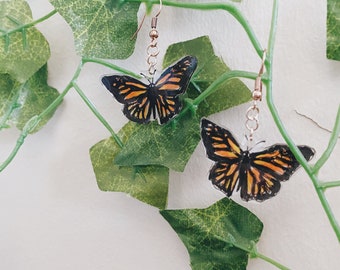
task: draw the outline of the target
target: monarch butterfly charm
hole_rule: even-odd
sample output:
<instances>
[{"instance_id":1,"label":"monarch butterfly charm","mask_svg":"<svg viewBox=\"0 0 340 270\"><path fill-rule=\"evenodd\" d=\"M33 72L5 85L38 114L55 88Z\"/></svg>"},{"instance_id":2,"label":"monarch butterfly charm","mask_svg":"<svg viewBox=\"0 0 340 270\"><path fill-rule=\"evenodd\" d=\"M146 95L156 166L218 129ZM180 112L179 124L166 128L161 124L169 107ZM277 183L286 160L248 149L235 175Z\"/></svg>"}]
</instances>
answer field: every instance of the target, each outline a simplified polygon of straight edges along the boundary
<instances>
[{"instance_id":1,"label":"monarch butterfly charm","mask_svg":"<svg viewBox=\"0 0 340 270\"><path fill-rule=\"evenodd\" d=\"M272 197L277 194L281 186L280 182L288 180L300 165L286 144L275 144L259 152L251 152L248 150L242 150L238 143L229 131L206 119L202 119L201 124L201 135L208 157L215 162L210 171L209 179L212 181L213 185L230 197L237 186L237 191L240 190L240 195L242 199L246 201L250 200L263 201ZM298 146L303 155L308 161L315 155L315 150L307 146Z\"/></svg>"},{"instance_id":2,"label":"monarch butterfly charm","mask_svg":"<svg viewBox=\"0 0 340 270\"><path fill-rule=\"evenodd\" d=\"M148 85L132 77L124 75L103 76L102 81L105 86L120 103L124 104L123 112L128 119L135 122L143 124L150 122L153 119L158 119L159 123L163 124L167 122L172 118L179 113L182 107L182 103L179 96L185 92L188 86L190 80L197 66L197 59L192 56L186 56L172 66L167 68L156 82L150 81Z\"/></svg>"}]
</instances>

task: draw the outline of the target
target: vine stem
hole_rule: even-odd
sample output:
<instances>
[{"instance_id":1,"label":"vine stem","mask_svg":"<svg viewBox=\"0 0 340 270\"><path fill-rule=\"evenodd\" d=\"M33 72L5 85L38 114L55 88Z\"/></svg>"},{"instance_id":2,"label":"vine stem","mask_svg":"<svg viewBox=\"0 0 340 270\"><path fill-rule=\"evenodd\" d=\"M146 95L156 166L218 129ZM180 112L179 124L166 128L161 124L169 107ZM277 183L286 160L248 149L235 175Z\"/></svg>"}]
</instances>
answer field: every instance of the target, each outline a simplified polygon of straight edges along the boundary
<instances>
[{"instance_id":1,"label":"vine stem","mask_svg":"<svg viewBox=\"0 0 340 270\"><path fill-rule=\"evenodd\" d=\"M38 115L31 117L27 122L21 132L16 142L15 146L5 160L5 161L0 164L0 172L4 170L10 163L14 158L20 149L28 135L33 132L36 127L42 119L58 108L58 107L62 102L63 99L70 90L70 89L74 88L79 95L85 103L109 132L119 147L124 147L123 143L119 137L112 128L106 120L98 111L92 103L86 96L76 82L80 74L83 67L86 63L93 63L105 66L110 68L118 72L130 75L137 78L143 77L140 75L101 59L93 58L82 58L71 80L60 95L42 112ZM140 175L142 179L146 181L145 176L140 168L136 166L136 173ZM47 18L48 16L44 16Z\"/></svg>"},{"instance_id":2,"label":"vine stem","mask_svg":"<svg viewBox=\"0 0 340 270\"><path fill-rule=\"evenodd\" d=\"M258 252L256 248L256 244L253 240L250 246L245 245L241 242L235 241L234 237L231 234L230 237L227 242L226 239L216 235L216 239L218 239L222 242L229 244L230 244L235 247L248 253L251 258L258 258L263 260L273 265L279 269L284 270L289 270L289 268L285 266L273 259L265 255Z\"/></svg>"},{"instance_id":3,"label":"vine stem","mask_svg":"<svg viewBox=\"0 0 340 270\"><path fill-rule=\"evenodd\" d=\"M324 190L326 190L328 188L339 187L340 185L340 181L329 181L331 182L319 183L319 187Z\"/></svg>"},{"instance_id":4,"label":"vine stem","mask_svg":"<svg viewBox=\"0 0 340 270\"><path fill-rule=\"evenodd\" d=\"M331 134L328 146L322 155L319 159L315 164L312 170L314 174L318 174L318 173L320 169L328 159L330 155L333 151L336 144L337 143L340 132L340 106L339 106L337 114L336 119L333 130Z\"/></svg>"},{"instance_id":5,"label":"vine stem","mask_svg":"<svg viewBox=\"0 0 340 270\"><path fill-rule=\"evenodd\" d=\"M76 82L76 78L74 78L71 82L71 83L73 87L85 103L94 114L97 118L106 128L109 132L110 132L111 136L120 148L124 148L124 144L120 138L114 131L107 121L106 120L99 112L96 108L81 89ZM78 69L79 71L80 72L84 64L91 62L109 67L115 70L135 77L139 77L139 75L112 64L100 59L92 58L83 58L80 64ZM146 183L147 181L146 177L143 172L142 167L138 166L133 166L135 170L136 174L138 174Z\"/></svg>"},{"instance_id":6,"label":"vine stem","mask_svg":"<svg viewBox=\"0 0 340 270\"><path fill-rule=\"evenodd\" d=\"M8 31L4 30L6 29L1 29L0 33L1 31L0 37L7 36L16 32L21 31L24 29L26 29L32 27L37 24L42 22L48 19L57 13L57 11L55 10L53 10L44 16L36 20L34 20L28 23L24 24L21 25Z\"/></svg>"},{"instance_id":7,"label":"vine stem","mask_svg":"<svg viewBox=\"0 0 340 270\"><path fill-rule=\"evenodd\" d=\"M326 162L335 146L335 141L336 141L340 131L340 109L339 109L334 131L332 133L332 137L329 146L322 157L320 159L316 168L317 169L312 169L312 168L302 154L289 135L284 126L281 120L278 112L276 108L273 100L272 81L272 65L274 44L276 31L278 10L278 0L273 0L272 22L271 26L269 43L268 44L268 61L266 64L268 79L265 83L267 91L266 99L268 107L275 123L282 136L298 161L304 169L310 178L312 182L320 201L322 206L340 243L340 229L339 225L336 220L331 208L325 196L324 191L325 190L324 185L326 184L321 185L319 180L315 172L319 170L322 165Z\"/></svg>"},{"instance_id":8,"label":"vine stem","mask_svg":"<svg viewBox=\"0 0 340 270\"><path fill-rule=\"evenodd\" d=\"M114 132L112 128L102 115L101 115L92 103L87 97L81 89L77 84L78 83L74 82L72 84L73 87L85 103L95 115L99 120L106 128L114 139L117 144L118 144L120 148L123 148L124 144L123 143L116 133Z\"/></svg>"},{"instance_id":9,"label":"vine stem","mask_svg":"<svg viewBox=\"0 0 340 270\"><path fill-rule=\"evenodd\" d=\"M226 72L219 77L203 92L196 98L194 100L192 104L195 106L197 106L203 101L210 95L216 91L220 85L230 79L243 77L244 78L254 79L258 76L257 73L242 71L236 70L232 70L227 72Z\"/></svg>"},{"instance_id":10,"label":"vine stem","mask_svg":"<svg viewBox=\"0 0 340 270\"><path fill-rule=\"evenodd\" d=\"M23 84L19 89L19 90L13 97L10 103L11 105L6 110L0 120L0 130L2 130L4 128L8 127L6 123L9 119L14 110L18 107L18 99L20 95L21 90L25 87L24 86Z\"/></svg>"},{"instance_id":11,"label":"vine stem","mask_svg":"<svg viewBox=\"0 0 340 270\"><path fill-rule=\"evenodd\" d=\"M136 78L140 78L144 77L140 75L130 71L130 70L125 69L113 64L101 59L95 58L88 58L84 57L82 60L83 65L84 64L87 63L95 63L100 65L105 66L118 72L122 73L126 75L129 75Z\"/></svg>"},{"instance_id":12,"label":"vine stem","mask_svg":"<svg viewBox=\"0 0 340 270\"><path fill-rule=\"evenodd\" d=\"M52 112L55 111L62 102L63 99L69 91L69 90L73 88L77 91L80 96L89 107L94 113L100 121L108 130L119 146L122 147L123 145L119 138L113 130L108 123L99 113L83 93L76 83L76 81L79 76L82 69L85 64L90 62L100 64L106 66L119 72L126 73L130 75L138 78L140 76L132 72L110 63L100 59L90 58L83 58L73 76L73 77L69 83L58 97L43 111L38 115L31 117L27 122L23 128L16 142L15 146L7 157L0 165L0 172L4 170L11 162L14 158L20 149L24 142L27 136L32 133L41 120Z\"/></svg>"},{"instance_id":13,"label":"vine stem","mask_svg":"<svg viewBox=\"0 0 340 270\"><path fill-rule=\"evenodd\" d=\"M61 103L65 95L67 94L71 87L69 85L41 114L37 115L34 116L29 119L23 128L16 142L16 144L8 156L5 161L0 164L0 172L4 170L10 163L14 158L23 144L27 136L32 132L33 132L36 127L43 118L50 113L56 109Z\"/></svg>"},{"instance_id":14,"label":"vine stem","mask_svg":"<svg viewBox=\"0 0 340 270\"><path fill-rule=\"evenodd\" d=\"M185 2L177 1L179 2L163 0L162 3L164 5L175 7L191 9L202 10L222 10L226 11L234 17L240 24L244 29L257 53L262 58L263 49L252 28L246 19L240 11L236 6L230 3L217 3L219 2L211 3L199 3ZM148 5L155 4L159 4L159 0L125 0L125 2L134 2L145 3Z\"/></svg>"},{"instance_id":15,"label":"vine stem","mask_svg":"<svg viewBox=\"0 0 340 270\"><path fill-rule=\"evenodd\" d=\"M273 265L279 269L284 270L289 270L289 268L274 260L273 259L266 256L258 252L256 252L255 255L256 257L261 259Z\"/></svg>"}]
</instances>

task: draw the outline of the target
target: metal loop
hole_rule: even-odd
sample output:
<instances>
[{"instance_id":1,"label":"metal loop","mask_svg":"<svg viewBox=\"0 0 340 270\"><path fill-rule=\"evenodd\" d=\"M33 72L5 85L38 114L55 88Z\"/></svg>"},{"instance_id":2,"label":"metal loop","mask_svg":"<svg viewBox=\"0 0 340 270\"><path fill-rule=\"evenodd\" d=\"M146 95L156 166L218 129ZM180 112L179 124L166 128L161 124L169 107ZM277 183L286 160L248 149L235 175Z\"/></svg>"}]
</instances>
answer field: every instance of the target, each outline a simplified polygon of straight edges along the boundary
<instances>
[{"instance_id":1,"label":"metal loop","mask_svg":"<svg viewBox=\"0 0 340 270\"><path fill-rule=\"evenodd\" d=\"M158 47L157 46L157 39L159 35L159 34L156 28L157 26L157 21L158 17L161 12L162 8L162 0L160 0L159 3L159 9L156 15L152 18L151 25L151 30L149 33L149 35L151 39L149 46L147 48L147 52L148 56L147 58L147 62L149 66L148 71L151 76L153 76L154 75L156 71L157 57L159 53L160 52Z\"/></svg>"},{"instance_id":2,"label":"metal loop","mask_svg":"<svg viewBox=\"0 0 340 270\"><path fill-rule=\"evenodd\" d=\"M252 133L258 129L259 127L259 120L257 119L253 120L247 119L245 124L247 129L251 132L249 133Z\"/></svg>"},{"instance_id":3,"label":"metal loop","mask_svg":"<svg viewBox=\"0 0 340 270\"><path fill-rule=\"evenodd\" d=\"M259 113L259 109L258 107L254 105L254 106L249 107L247 111L246 112L246 116L247 120L257 120L258 118Z\"/></svg>"},{"instance_id":4,"label":"metal loop","mask_svg":"<svg viewBox=\"0 0 340 270\"><path fill-rule=\"evenodd\" d=\"M249 131L249 135L248 140L251 142L253 139L253 135L255 131L259 128L259 120L258 118L260 110L259 109L256 104L256 101L254 101L254 104L246 110L246 118L245 125L248 131Z\"/></svg>"},{"instance_id":5,"label":"metal loop","mask_svg":"<svg viewBox=\"0 0 340 270\"><path fill-rule=\"evenodd\" d=\"M148 62L149 66L156 66L157 62L157 58L152 56L149 56L147 59L147 64Z\"/></svg>"},{"instance_id":6,"label":"metal loop","mask_svg":"<svg viewBox=\"0 0 340 270\"><path fill-rule=\"evenodd\" d=\"M254 90L252 94L253 105L247 109L246 114L246 118L245 125L249 132L249 135L248 140L251 142L253 139L253 135L255 131L259 128L259 114L260 110L257 106L257 101L261 101L262 99L262 76L264 72L265 68L266 52L266 50L263 51L261 66L256 79L255 80L255 85Z\"/></svg>"},{"instance_id":7,"label":"metal loop","mask_svg":"<svg viewBox=\"0 0 340 270\"><path fill-rule=\"evenodd\" d=\"M152 56L156 57L159 53L160 52L158 47L157 46L157 42L156 45L150 44L147 48L147 52L148 56Z\"/></svg>"},{"instance_id":8,"label":"metal loop","mask_svg":"<svg viewBox=\"0 0 340 270\"><path fill-rule=\"evenodd\" d=\"M148 71L151 76L155 74L156 70L155 66L150 66L148 70Z\"/></svg>"},{"instance_id":9,"label":"metal loop","mask_svg":"<svg viewBox=\"0 0 340 270\"><path fill-rule=\"evenodd\" d=\"M158 47L157 46L157 40L158 39L154 38L151 41L151 42L147 48L147 52L148 56L147 59L147 63L149 66L148 71L151 76L155 75L157 62L157 57L160 51Z\"/></svg>"}]
</instances>

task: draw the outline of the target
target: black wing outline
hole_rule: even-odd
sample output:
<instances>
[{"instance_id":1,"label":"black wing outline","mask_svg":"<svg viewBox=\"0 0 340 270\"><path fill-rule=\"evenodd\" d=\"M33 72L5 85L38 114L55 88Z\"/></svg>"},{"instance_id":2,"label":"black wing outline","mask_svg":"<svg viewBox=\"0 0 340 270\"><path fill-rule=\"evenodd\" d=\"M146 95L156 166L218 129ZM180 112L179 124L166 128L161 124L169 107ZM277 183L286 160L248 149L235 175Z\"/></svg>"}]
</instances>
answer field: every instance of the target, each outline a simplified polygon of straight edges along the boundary
<instances>
[{"instance_id":1,"label":"black wing outline","mask_svg":"<svg viewBox=\"0 0 340 270\"><path fill-rule=\"evenodd\" d=\"M174 65L167 68L156 82L154 87L156 91L152 91L155 95L155 103L160 124L163 124L167 122L172 118L179 113L182 107L182 103L179 98L179 95L183 94L186 90L189 84L191 78L197 66L197 59L192 56L186 56L179 61Z\"/></svg>"},{"instance_id":2,"label":"black wing outline","mask_svg":"<svg viewBox=\"0 0 340 270\"><path fill-rule=\"evenodd\" d=\"M276 195L281 187L280 181L287 181L300 165L287 145L281 144L275 144L259 152L250 153L249 151L243 151L231 133L227 130L206 119L202 119L201 126L201 135L208 157L216 162L210 171L209 178L215 187L222 191L230 198L238 182L237 190L240 190L240 195L242 199L246 201L251 200L263 201ZM315 155L315 150L307 146L298 146L303 155L308 161Z\"/></svg>"},{"instance_id":3,"label":"black wing outline","mask_svg":"<svg viewBox=\"0 0 340 270\"><path fill-rule=\"evenodd\" d=\"M241 184L241 195L242 199L247 200L254 199L258 201L263 201L276 195L280 189L281 185L280 182L288 180L294 172L301 166L287 145L281 144L275 144L259 152L249 153L249 162L246 166L247 168L246 173L243 174L246 181ZM315 150L307 146L298 146L298 147L308 162L315 154Z\"/></svg>"},{"instance_id":4,"label":"black wing outline","mask_svg":"<svg viewBox=\"0 0 340 270\"><path fill-rule=\"evenodd\" d=\"M238 181L239 181L240 167L242 160L243 152L238 143L229 131L221 127L206 119L201 119L201 135L203 143L206 149L207 156L212 160L216 162L210 171L209 178L212 182L213 185L223 192L229 197L232 195Z\"/></svg>"},{"instance_id":5,"label":"black wing outline","mask_svg":"<svg viewBox=\"0 0 340 270\"><path fill-rule=\"evenodd\" d=\"M182 104L179 98L179 95L184 93L197 66L197 59L192 56L186 56L172 66L168 67L161 75L155 84L151 83L147 85L132 77L124 75L103 76L102 81L105 86L120 103L124 104L124 108L123 111L127 118L135 122L143 124L150 122L152 115L155 119L158 116L160 124L163 124L167 122L176 115L178 114L182 107Z\"/></svg>"}]
</instances>

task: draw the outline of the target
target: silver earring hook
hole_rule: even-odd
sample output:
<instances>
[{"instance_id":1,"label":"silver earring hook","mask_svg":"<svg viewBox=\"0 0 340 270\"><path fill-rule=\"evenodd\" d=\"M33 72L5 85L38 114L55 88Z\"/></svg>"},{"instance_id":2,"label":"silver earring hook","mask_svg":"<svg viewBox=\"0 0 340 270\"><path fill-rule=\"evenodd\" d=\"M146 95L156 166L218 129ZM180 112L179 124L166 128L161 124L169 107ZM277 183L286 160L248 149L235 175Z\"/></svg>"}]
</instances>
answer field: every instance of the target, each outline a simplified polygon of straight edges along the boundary
<instances>
[{"instance_id":1,"label":"silver earring hook","mask_svg":"<svg viewBox=\"0 0 340 270\"><path fill-rule=\"evenodd\" d=\"M157 24L157 19L160 14L161 13L163 4L162 5L162 0L160 0L159 5L159 9L155 16L152 18L151 25L152 28L156 28ZM146 17L146 11L145 11L142 19L140 24L135 32L130 39L131 39L131 40L135 38L140 30L144 23L144 21Z\"/></svg>"},{"instance_id":2,"label":"silver earring hook","mask_svg":"<svg viewBox=\"0 0 340 270\"><path fill-rule=\"evenodd\" d=\"M262 99L262 76L265 70L266 50L264 50L263 53L261 65L257 78L255 80L255 84L254 89L252 93L253 104L250 106L246 112L246 120L245 125L249 133L248 141L251 142L253 141L253 135L255 131L259 128L259 115L260 111L258 106L257 105L257 101L261 101Z\"/></svg>"},{"instance_id":3,"label":"silver earring hook","mask_svg":"<svg viewBox=\"0 0 340 270\"><path fill-rule=\"evenodd\" d=\"M155 16L156 17L158 17L160 14L162 9L163 3L162 5L162 0L160 0L159 3L159 9Z\"/></svg>"},{"instance_id":4,"label":"silver earring hook","mask_svg":"<svg viewBox=\"0 0 340 270\"><path fill-rule=\"evenodd\" d=\"M255 101L261 101L262 99L262 76L264 72L265 68L266 52L266 48L263 52L262 60L260 69L258 73L258 75L255 81L255 85L254 90L252 94L254 102Z\"/></svg>"}]
</instances>

